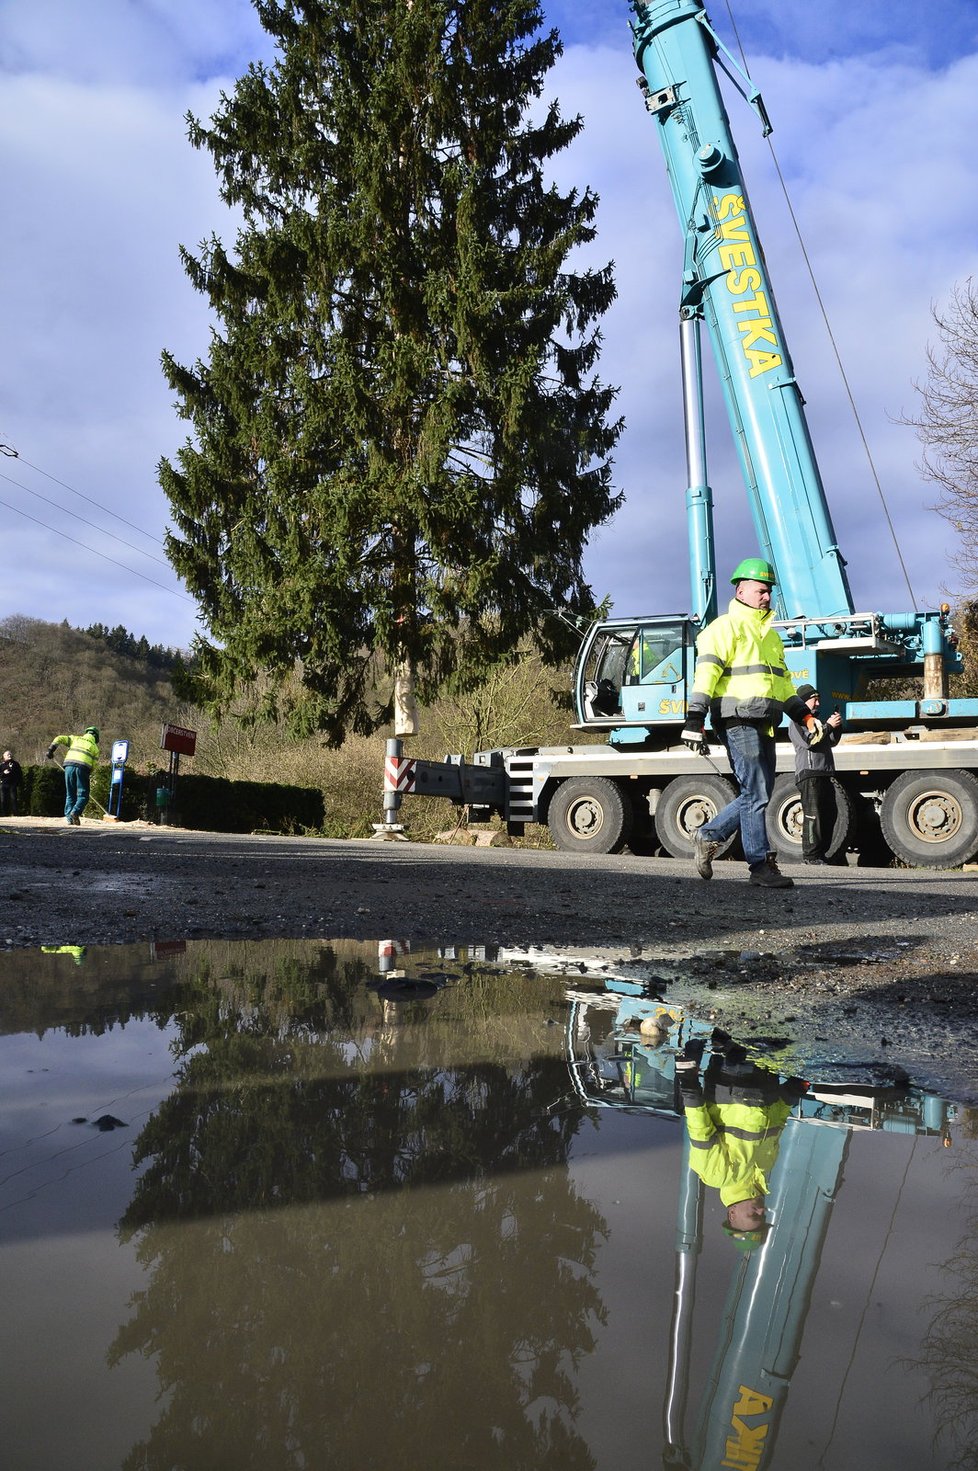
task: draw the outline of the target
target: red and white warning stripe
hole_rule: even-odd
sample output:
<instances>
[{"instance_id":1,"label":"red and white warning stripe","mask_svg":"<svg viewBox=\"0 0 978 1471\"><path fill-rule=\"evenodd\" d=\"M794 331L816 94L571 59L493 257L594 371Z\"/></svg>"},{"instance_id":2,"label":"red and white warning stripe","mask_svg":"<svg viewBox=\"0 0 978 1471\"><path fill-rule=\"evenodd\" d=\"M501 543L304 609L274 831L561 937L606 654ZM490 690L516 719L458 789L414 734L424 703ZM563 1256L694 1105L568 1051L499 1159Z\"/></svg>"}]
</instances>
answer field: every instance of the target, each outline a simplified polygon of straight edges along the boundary
<instances>
[{"instance_id":1,"label":"red and white warning stripe","mask_svg":"<svg viewBox=\"0 0 978 1471\"><path fill-rule=\"evenodd\" d=\"M411 941L384 940L378 942L378 956L380 960L402 957L411 953Z\"/></svg>"},{"instance_id":2,"label":"red and white warning stripe","mask_svg":"<svg viewBox=\"0 0 978 1471\"><path fill-rule=\"evenodd\" d=\"M384 790L405 793L412 793L415 789L415 777L416 759L388 755L385 759L385 767Z\"/></svg>"}]
</instances>

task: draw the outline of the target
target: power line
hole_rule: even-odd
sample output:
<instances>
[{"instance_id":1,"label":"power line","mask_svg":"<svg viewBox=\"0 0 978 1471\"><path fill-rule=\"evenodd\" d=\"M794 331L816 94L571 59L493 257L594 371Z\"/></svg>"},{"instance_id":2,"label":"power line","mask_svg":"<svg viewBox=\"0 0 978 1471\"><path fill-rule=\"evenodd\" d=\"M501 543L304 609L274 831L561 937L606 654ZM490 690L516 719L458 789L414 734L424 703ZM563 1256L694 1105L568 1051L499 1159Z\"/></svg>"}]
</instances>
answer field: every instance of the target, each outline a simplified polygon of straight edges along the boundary
<instances>
[{"instance_id":1,"label":"power line","mask_svg":"<svg viewBox=\"0 0 978 1471\"><path fill-rule=\"evenodd\" d=\"M163 584L143 573L89 546L55 527L51 526L23 510L0 499L0 505L34 522L47 531L51 531L85 550L142 579L178 598L195 604L195 600L187 595Z\"/></svg>"},{"instance_id":2,"label":"power line","mask_svg":"<svg viewBox=\"0 0 978 1471\"><path fill-rule=\"evenodd\" d=\"M169 565L164 559L147 552L122 538L75 513L68 512L64 506L48 497L44 496L9 476L0 472L0 478L32 495L59 510L71 515L77 520L106 536L110 537L139 554L145 556L163 566Z\"/></svg>"},{"instance_id":3,"label":"power line","mask_svg":"<svg viewBox=\"0 0 978 1471\"><path fill-rule=\"evenodd\" d=\"M146 531L141 527L120 516L115 512L46 471L23 458L17 451L13 449L12 454L25 465L65 489L116 519L158 545L163 545L161 539Z\"/></svg>"}]
</instances>

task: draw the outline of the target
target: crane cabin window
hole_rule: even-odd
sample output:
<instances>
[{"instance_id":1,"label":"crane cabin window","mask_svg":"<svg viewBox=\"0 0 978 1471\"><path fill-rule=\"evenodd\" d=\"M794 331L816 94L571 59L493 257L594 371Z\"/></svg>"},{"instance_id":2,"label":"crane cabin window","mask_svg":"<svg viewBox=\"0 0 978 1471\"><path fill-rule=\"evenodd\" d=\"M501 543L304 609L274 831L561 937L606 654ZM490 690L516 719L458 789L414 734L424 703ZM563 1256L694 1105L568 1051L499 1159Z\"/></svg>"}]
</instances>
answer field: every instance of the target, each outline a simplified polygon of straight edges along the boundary
<instances>
[{"instance_id":1,"label":"crane cabin window","mask_svg":"<svg viewBox=\"0 0 978 1471\"><path fill-rule=\"evenodd\" d=\"M676 685L683 679L685 647L685 623L657 623L640 627L635 636L629 660L631 683Z\"/></svg>"},{"instance_id":2,"label":"crane cabin window","mask_svg":"<svg viewBox=\"0 0 978 1471\"><path fill-rule=\"evenodd\" d=\"M583 672L583 681L596 692L592 697L593 712L598 715L611 716L621 711L621 687L631 685L665 685L676 687L683 682L689 643L688 624L684 619L604 627L594 640L588 653Z\"/></svg>"}]
</instances>

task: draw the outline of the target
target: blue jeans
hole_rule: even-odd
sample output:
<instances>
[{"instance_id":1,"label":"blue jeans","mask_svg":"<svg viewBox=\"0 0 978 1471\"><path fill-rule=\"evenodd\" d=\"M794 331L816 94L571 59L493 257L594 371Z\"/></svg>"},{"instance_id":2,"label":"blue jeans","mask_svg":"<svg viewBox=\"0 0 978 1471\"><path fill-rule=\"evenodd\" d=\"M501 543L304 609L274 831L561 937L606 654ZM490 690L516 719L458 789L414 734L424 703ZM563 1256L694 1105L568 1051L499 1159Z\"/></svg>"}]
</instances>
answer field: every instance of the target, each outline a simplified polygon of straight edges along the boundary
<instances>
[{"instance_id":1,"label":"blue jeans","mask_svg":"<svg viewBox=\"0 0 978 1471\"><path fill-rule=\"evenodd\" d=\"M65 764L64 771L66 794L65 817L80 816L89 800L91 769L81 764L72 762Z\"/></svg>"},{"instance_id":2,"label":"blue jeans","mask_svg":"<svg viewBox=\"0 0 978 1471\"><path fill-rule=\"evenodd\" d=\"M738 795L709 822L699 828L699 837L708 841L726 841L740 828L743 850L748 864L752 869L764 864L770 851L766 826L766 811L774 784L776 768L776 746L774 738L749 725L735 725L728 728L720 738L727 751L734 774L740 789Z\"/></svg>"}]
</instances>

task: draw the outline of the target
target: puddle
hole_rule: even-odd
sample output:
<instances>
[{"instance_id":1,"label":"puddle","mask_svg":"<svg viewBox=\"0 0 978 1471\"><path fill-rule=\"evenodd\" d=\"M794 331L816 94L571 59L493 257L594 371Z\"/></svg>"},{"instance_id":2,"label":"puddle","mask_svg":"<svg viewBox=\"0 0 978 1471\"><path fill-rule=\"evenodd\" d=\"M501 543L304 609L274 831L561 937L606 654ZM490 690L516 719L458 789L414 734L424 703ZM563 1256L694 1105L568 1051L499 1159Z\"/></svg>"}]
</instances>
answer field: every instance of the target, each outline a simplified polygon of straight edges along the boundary
<instances>
[{"instance_id":1,"label":"puddle","mask_svg":"<svg viewBox=\"0 0 978 1471\"><path fill-rule=\"evenodd\" d=\"M0 1258L5 1286L0 1338L5 1461L16 1468L207 1467L373 1466L615 1468L627 1462L705 1467L950 1468L978 1433L970 1370L978 1255L978 1110L868 1074L784 1090L796 1063L788 1037L755 1038L745 1059L656 985L654 966L461 947L412 954L397 942L200 942L0 954ZM764 1220L752 1236L730 1237L703 1120L725 1100L766 1111L766 1137L748 1162L765 1175ZM677 1113L676 1055L701 1041L703 1108Z\"/></svg>"}]
</instances>

